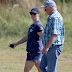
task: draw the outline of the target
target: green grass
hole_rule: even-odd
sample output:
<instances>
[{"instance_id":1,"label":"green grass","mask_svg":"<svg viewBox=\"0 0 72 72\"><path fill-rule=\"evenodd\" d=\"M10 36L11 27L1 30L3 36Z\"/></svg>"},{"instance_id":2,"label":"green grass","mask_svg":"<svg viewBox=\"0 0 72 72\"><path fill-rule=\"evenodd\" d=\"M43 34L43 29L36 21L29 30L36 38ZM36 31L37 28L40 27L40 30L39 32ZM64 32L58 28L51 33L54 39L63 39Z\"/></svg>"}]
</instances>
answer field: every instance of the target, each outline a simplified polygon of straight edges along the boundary
<instances>
[{"instance_id":1,"label":"green grass","mask_svg":"<svg viewBox=\"0 0 72 72\"><path fill-rule=\"evenodd\" d=\"M1 43L0 46L0 72L21 72L19 71L23 72L24 67L26 58L26 43L18 46L14 49L12 49L8 47L9 43L15 42L15 41L19 40L18 36L17 38L13 38L7 37L9 38L1 38L0 43ZM34 71L32 72L36 72L33 70L36 70L36 68L32 68L34 69L30 72Z\"/></svg>"},{"instance_id":2,"label":"green grass","mask_svg":"<svg viewBox=\"0 0 72 72\"><path fill-rule=\"evenodd\" d=\"M8 47L9 43L12 43L17 41L21 38L19 37L12 38L12 37L5 38L4 37L0 39L0 72L21 72L19 71L23 72L24 67L26 58L26 49L25 51L26 47L26 43L22 44L18 46L14 49L12 49ZM57 67L58 72L71 72L72 70L72 49L70 45L66 45L66 43L65 41L64 48L64 49L62 53L59 58L58 65L58 69ZM37 72L37 68L36 70L35 65L31 71L32 72ZM67 44L69 44L68 42Z\"/></svg>"}]
</instances>

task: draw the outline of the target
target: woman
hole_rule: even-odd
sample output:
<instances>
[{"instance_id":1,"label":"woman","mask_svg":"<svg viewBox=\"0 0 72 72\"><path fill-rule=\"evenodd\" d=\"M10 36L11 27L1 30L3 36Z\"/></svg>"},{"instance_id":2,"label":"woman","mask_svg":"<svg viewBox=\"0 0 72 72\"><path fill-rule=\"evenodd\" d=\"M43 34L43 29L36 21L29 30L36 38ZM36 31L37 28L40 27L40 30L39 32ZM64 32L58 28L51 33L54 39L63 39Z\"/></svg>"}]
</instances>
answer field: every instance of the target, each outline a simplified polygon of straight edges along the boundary
<instances>
[{"instance_id":1,"label":"woman","mask_svg":"<svg viewBox=\"0 0 72 72\"><path fill-rule=\"evenodd\" d=\"M39 64L41 60L42 54L42 48L43 50L42 42L42 38L41 40L42 36L44 27L43 26L39 19L40 13L39 9L37 8L33 8L33 10L32 8L30 12L29 12L33 21L33 23L30 27L28 31L28 32L27 36L23 38L19 41L15 43L13 43L13 45L17 45L16 46L23 43L27 41L27 46L26 50L27 52L27 56L25 65L24 72L29 72L32 68L34 65L35 65L38 70L38 72L42 72L39 67Z\"/></svg>"}]
</instances>

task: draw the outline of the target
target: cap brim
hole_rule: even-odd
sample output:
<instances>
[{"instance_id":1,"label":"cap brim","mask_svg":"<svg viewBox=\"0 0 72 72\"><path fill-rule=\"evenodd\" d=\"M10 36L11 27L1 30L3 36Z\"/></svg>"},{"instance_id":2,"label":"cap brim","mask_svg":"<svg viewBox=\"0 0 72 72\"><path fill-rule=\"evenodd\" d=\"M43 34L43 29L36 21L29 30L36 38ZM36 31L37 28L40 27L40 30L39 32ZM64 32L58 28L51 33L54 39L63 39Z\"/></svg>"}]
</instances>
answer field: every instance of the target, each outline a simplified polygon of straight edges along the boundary
<instances>
[{"instance_id":1,"label":"cap brim","mask_svg":"<svg viewBox=\"0 0 72 72\"><path fill-rule=\"evenodd\" d=\"M43 5L40 7L46 7L48 5Z\"/></svg>"},{"instance_id":2,"label":"cap brim","mask_svg":"<svg viewBox=\"0 0 72 72\"><path fill-rule=\"evenodd\" d=\"M38 13L34 11L30 11L32 12L37 14Z\"/></svg>"},{"instance_id":3,"label":"cap brim","mask_svg":"<svg viewBox=\"0 0 72 72\"><path fill-rule=\"evenodd\" d=\"M43 4L41 7L45 7Z\"/></svg>"}]
</instances>

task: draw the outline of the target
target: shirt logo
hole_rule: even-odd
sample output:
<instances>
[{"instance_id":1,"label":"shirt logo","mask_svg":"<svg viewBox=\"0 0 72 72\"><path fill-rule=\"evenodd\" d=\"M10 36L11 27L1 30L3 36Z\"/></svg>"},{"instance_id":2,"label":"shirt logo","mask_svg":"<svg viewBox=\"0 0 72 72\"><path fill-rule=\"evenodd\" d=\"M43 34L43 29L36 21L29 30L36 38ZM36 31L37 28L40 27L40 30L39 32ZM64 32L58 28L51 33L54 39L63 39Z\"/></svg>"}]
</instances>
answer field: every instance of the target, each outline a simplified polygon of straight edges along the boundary
<instances>
[{"instance_id":1,"label":"shirt logo","mask_svg":"<svg viewBox=\"0 0 72 72\"><path fill-rule=\"evenodd\" d=\"M31 32L34 30L30 29L30 33Z\"/></svg>"},{"instance_id":2,"label":"shirt logo","mask_svg":"<svg viewBox=\"0 0 72 72\"><path fill-rule=\"evenodd\" d=\"M42 26L40 29L41 30L43 30Z\"/></svg>"}]
</instances>

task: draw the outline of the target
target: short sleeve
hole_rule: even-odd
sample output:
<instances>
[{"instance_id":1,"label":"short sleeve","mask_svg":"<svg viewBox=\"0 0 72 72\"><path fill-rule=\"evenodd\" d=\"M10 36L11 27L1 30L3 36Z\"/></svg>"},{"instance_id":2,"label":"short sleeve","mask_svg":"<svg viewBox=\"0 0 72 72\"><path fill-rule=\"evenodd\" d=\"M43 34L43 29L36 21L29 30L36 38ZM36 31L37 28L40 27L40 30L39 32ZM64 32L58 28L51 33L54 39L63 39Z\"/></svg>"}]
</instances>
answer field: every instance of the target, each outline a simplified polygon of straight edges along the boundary
<instances>
[{"instance_id":1,"label":"short sleeve","mask_svg":"<svg viewBox=\"0 0 72 72\"><path fill-rule=\"evenodd\" d=\"M38 32L40 32L44 30L43 26L41 25L36 25L35 30Z\"/></svg>"},{"instance_id":2,"label":"short sleeve","mask_svg":"<svg viewBox=\"0 0 72 72\"><path fill-rule=\"evenodd\" d=\"M53 18L52 21L52 34L58 34L59 28L59 23L58 18Z\"/></svg>"}]
</instances>

